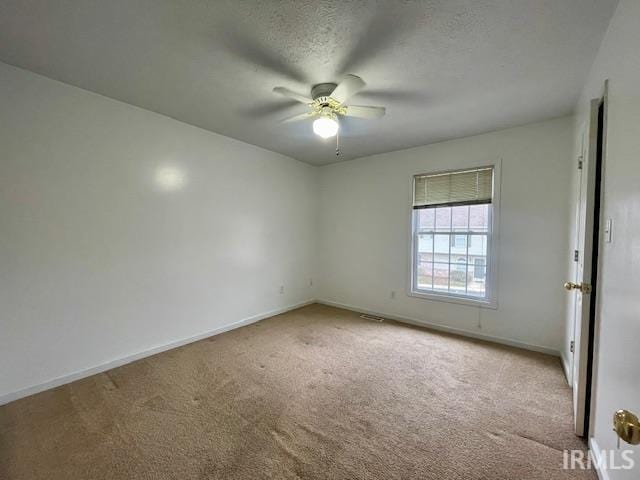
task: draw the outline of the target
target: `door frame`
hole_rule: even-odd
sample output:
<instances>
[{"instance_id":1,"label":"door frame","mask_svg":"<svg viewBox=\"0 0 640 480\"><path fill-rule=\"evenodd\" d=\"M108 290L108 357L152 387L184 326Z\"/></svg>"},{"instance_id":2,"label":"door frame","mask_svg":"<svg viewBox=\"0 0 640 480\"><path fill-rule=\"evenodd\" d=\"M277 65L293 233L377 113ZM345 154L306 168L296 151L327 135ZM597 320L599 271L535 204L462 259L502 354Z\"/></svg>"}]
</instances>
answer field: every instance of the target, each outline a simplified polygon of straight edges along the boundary
<instances>
[{"instance_id":1,"label":"door frame","mask_svg":"<svg viewBox=\"0 0 640 480\"><path fill-rule=\"evenodd\" d=\"M602 257L603 248L606 241L603 234L606 228L604 224L605 186L604 182L606 169L608 129L609 87L609 79L604 81L603 92L599 100L602 111L599 176L599 207L598 218L599 224L598 253L595 264L596 272L595 300L592 309L593 327L590 346L591 356L589 378L589 391L587 409L588 416L585 422L585 436L589 438L594 430L595 408L596 399L595 394L598 376L597 371L599 351L599 345L601 318L600 312L601 284L598 280L601 276L603 262Z\"/></svg>"},{"instance_id":2,"label":"door frame","mask_svg":"<svg viewBox=\"0 0 640 480\"><path fill-rule=\"evenodd\" d=\"M582 279L592 285L591 293L582 297L582 309L588 309L588 315L583 313L580 319L576 321L580 323L580 342L575 344L571 364L575 363L577 351L578 366L572 369L572 376L578 371L578 380L573 379L571 386L578 385L577 409L574 413L575 434L588 438L593 430L593 412L595 408L595 398L594 393L596 389L599 329L600 319L599 311L600 285L598 278L601 268L603 237L604 173L606 160L608 98L608 81L605 81L602 97L591 100L588 122L586 128L587 148L585 152L587 169L582 171L582 175L588 175L586 180L587 196L592 195L592 201L586 204L593 215L585 221L586 228L584 234L578 231L578 235L585 235L585 250L591 249L591 258L588 267L588 279ZM573 338L574 342L576 337L576 325L574 323ZM574 319L578 302L574 301Z\"/></svg>"}]
</instances>

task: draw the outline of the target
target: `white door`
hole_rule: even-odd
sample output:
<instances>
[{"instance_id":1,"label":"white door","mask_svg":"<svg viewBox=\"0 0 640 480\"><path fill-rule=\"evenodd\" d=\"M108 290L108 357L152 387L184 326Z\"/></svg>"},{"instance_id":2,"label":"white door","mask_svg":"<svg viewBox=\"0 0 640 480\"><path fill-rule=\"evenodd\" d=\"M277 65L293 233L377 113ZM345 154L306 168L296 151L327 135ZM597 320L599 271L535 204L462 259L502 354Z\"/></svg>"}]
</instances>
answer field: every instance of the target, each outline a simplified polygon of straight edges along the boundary
<instances>
[{"instance_id":1,"label":"white door","mask_svg":"<svg viewBox=\"0 0 640 480\"><path fill-rule=\"evenodd\" d=\"M576 434L582 436L586 433L585 426L588 364L589 354L589 333L591 293L593 245L594 211L596 176L598 129L598 116L599 100L592 100L590 119L583 135L582 152L579 162L580 172L580 186L578 190L577 207L577 232L576 243L577 259L575 267L575 278L564 286L576 297L573 302L574 308L573 367L572 378L575 430Z\"/></svg>"}]
</instances>

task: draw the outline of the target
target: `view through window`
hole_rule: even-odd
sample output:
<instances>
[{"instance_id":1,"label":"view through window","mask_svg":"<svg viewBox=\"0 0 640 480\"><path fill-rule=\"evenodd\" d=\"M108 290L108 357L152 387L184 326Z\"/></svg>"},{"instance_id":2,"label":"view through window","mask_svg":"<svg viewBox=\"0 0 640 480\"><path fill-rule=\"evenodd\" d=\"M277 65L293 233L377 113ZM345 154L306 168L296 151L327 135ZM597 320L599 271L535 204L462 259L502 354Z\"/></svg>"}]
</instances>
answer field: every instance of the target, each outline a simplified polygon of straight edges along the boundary
<instances>
[{"instance_id":1,"label":"view through window","mask_svg":"<svg viewBox=\"0 0 640 480\"><path fill-rule=\"evenodd\" d=\"M417 289L422 290L431 290L478 297L486 297L485 283L489 227L489 205L468 205L466 206L444 207L416 210L417 222L416 230L417 250Z\"/></svg>"}]
</instances>

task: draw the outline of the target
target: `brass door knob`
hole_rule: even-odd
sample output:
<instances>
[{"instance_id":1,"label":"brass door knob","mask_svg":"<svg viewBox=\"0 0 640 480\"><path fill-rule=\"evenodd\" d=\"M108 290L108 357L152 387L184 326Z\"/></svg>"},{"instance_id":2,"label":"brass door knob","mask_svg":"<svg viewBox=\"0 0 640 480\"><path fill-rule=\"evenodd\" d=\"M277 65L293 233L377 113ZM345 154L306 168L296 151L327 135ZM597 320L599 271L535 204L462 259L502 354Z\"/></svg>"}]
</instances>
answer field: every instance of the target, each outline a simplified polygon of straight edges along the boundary
<instances>
[{"instance_id":1,"label":"brass door knob","mask_svg":"<svg viewBox=\"0 0 640 480\"><path fill-rule=\"evenodd\" d=\"M630 444L635 445L640 444L640 422L637 416L626 410L619 410L614 415L613 421L614 429L619 438Z\"/></svg>"},{"instance_id":2,"label":"brass door knob","mask_svg":"<svg viewBox=\"0 0 640 480\"><path fill-rule=\"evenodd\" d=\"M584 283L565 282L564 284L564 288L569 291L573 289L575 289L580 290L583 294L587 294L591 292L591 285Z\"/></svg>"}]
</instances>

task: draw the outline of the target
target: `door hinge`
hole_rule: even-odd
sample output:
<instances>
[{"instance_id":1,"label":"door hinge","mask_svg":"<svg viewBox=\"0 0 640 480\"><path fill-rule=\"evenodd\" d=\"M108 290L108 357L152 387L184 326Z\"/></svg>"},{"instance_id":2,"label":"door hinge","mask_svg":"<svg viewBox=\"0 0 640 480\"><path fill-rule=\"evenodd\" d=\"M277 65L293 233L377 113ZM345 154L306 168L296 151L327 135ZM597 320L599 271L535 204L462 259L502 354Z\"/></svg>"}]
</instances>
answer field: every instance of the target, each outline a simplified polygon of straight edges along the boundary
<instances>
[{"instance_id":1,"label":"door hinge","mask_svg":"<svg viewBox=\"0 0 640 480\"><path fill-rule=\"evenodd\" d=\"M578 250L574 250L574 253L573 258L574 262L578 262L579 260L579 252Z\"/></svg>"},{"instance_id":2,"label":"door hinge","mask_svg":"<svg viewBox=\"0 0 640 480\"><path fill-rule=\"evenodd\" d=\"M573 353L574 353L575 347L575 343L576 342L572 341L570 343L570 352Z\"/></svg>"},{"instance_id":3,"label":"door hinge","mask_svg":"<svg viewBox=\"0 0 640 480\"><path fill-rule=\"evenodd\" d=\"M579 157L578 158L578 169L581 170L583 169L583 157L581 156Z\"/></svg>"}]
</instances>

